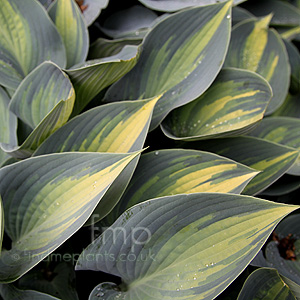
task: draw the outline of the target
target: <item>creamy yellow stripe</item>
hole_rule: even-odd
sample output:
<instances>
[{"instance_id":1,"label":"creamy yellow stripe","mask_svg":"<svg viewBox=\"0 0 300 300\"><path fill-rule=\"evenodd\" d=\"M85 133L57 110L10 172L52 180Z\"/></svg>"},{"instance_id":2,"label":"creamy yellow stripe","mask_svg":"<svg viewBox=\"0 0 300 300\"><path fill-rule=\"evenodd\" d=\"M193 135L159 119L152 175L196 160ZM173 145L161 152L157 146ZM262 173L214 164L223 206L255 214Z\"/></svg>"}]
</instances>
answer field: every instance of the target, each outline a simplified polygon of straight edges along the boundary
<instances>
[{"instance_id":1,"label":"creamy yellow stripe","mask_svg":"<svg viewBox=\"0 0 300 300\"><path fill-rule=\"evenodd\" d=\"M228 121L232 119L229 115L240 113L245 111L241 110L238 110L227 115L225 110L224 112L224 108L228 103L228 102L243 98L254 96L261 91L255 90L232 96L226 96L216 100L217 101L210 102L205 105L206 104L200 102L201 106L199 117L202 121L201 120L201 124L205 124L211 117L216 116L216 120L212 123L209 125L217 125L220 121L221 118L225 118L224 122L226 118ZM205 130L205 126L203 129ZM192 109L192 104L191 107ZM226 114L225 116L223 115Z\"/></svg>"},{"instance_id":2,"label":"creamy yellow stripe","mask_svg":"<svg viewBox=\"0 0 300 300\"><path fill-rule=\"evenodd\" d=\"M149 78L156 78L156 94L163 93L176 85L197 68L199 62L203 59L203 55L201 53L210 41L216 32L231 6L231 2L227 2L221 10L194 35L190 37L190 39L185 41L182 47L178 49L172 57L163 73L158 76L156 66L160 65L163 58L167 56L168 49L167 45L171 42L174 37L172 36L165 45L156 54L154 61L148 61L150 71ZM146 94L155 94L152 87L152 84L148 84L150 92L146 91ZM169 74L173 74L170 78ZM179 62L183 62L180 65Z\"/></svg>"},{"instance_id":3,"label":"creamy yellow stripe","mask_svg":"<svg viewBox=\"0 0 300 300\"><path fill-rule=\"evenodd\" d=\"M253 172L243 175L237 176L233 174L234 178L227 178L220 182L215 183L214 181L220 178L224 172L229 171L233 171L237 169L237 164L227 164L223 165L214 166L199 170L188 174L179 179L161 193L156 196L163 196L173 194L187 193L206 192L229 192L233 190L237 187L246 182L254 176L257 172ZM215 178L217 174L219 177Z\"/></svg>"},{"instance_id":4,"label":"creamy yellow stripe","mask_svg":"<svg viewBox=\"0 0 300 300\"><path fill-rule=\"evenodd\" d=\"M259 245L256 243L252 245L251 244L263 230L266 236L262 240L272 231L275 222L296 208L280 206L275 208L265 209L258 212L238 215L213 223L200 231L195 231L197 221L187 226L188 232L185 228L177 233L168 240L160 250L156 257L160 262L159 258L169 254L158 266L154 263L154 268L150 268L147 275L130 284L130 288L136 288L145 284L149 285L153 280L164 277L168 284L166 284L165 289L169 289L178 284L183 290L191 288L191 282L187 280L182 280L182 276L175 275L184 270L184 273L193 272L193 277L197 276L196 281L198 286L200 282L206 283L215 281L214 274L223 275L219 272L227 268L227 273L231 273L228 269L228 261L232 266L232 270L236 268L236 264L240 257L236 254L242 249L244 249L244 255L246 255L255 249L259 250ZM182 243L183 239L182 237L188 234L190 238L194 237L195 242L192 247L186 246L190 243ZM202 292L198 297L193 294L186 298L201 299L205 296ZM214 287L209 291L207 291L208 295L216 288ZM207 248L207 245L214 245L213 253L211 246ZM201 232L203 238L198 238ZM203 241L204 236L208 237ZM197 272L201 270L201 275Z\"/></svg>"},{"instance_id":5,"label":"creamy yellow stripe","mask_svg":"<svg viewBox=\"0 0 300 300\"><path fill-rule=\"evenodd\" d=\"M271 19L273 15L269 15L254 23L254 29L248 37L245 44L243 54L242 63L244 68L253 71L257 71L258 66L263 54L268 41L268 26Z\"/></svg>"},{"instance_id":6,"label":"creamy yellow stripe","mask_svg":"<svg viewBox=\"0 0 300 300\"><path fill-rule=\"evenodd\" d=\"M268 70L267 74L266 74L265 78L267 81L271 81L270 80L272 77L275 71L276 66L277 67L279 59L279 58L278 54L273 60L269 69Z\"/></svg>"},{"instance_id":7,"label":"creamy yellow stripe","mask_svg":"<svg viewBox=\"0 0 300 300\"><path fill-rule=\"evenodd\" d=\"M264 170L270 166L281 162L297 153L297 151L290 151L292 152L285 153L285 154L275 158L276 159L269 160L271 159L265 159L267 160L260 161L250 166L253 168L259 170Z\"/></svg>"},{"instance_id":8,"label":"creamy yellow stripe","mask_svg":"<svg viewBox=\"0 0 300 300\"><path fill-rule=\"evenodd\" d=\"M106 168L92 175L88 174L77 180L73 178L68 178L57 184L48 183L47 185L42 188L36 196L32 205L38 204L41 209L36 209L34 214L30 216L26 216L26 212L24 218L28 217L29 221L22 227L21 236L31 232L30 220L39 220L37 223L33 224L35 229L32 231L39 231L44 225L48 223L52 226L61 222L61 220L65 219L81 209L92 199L112 183L119 174L129 162L137 154L133 154L126 157ZM45 213L41 216L40 214L41 210Z\"/></svg>"},{"instance_id":9,"label":"creamy yellow stripe","mask_svg":"<svg viewBox=\"0 0 300 300\"><path fill-rule=\"evenodd\" d=\"M101 146L108 150L105 152L116 153L127 153L131 148L142 131L147 122L148 122L151 115L154 107L158 100L162 96L159 96L148 102L134 114L124 122L119 123L104 140ZM109 144L106 148L105 144Z\"/></svg>"}]
</instances>

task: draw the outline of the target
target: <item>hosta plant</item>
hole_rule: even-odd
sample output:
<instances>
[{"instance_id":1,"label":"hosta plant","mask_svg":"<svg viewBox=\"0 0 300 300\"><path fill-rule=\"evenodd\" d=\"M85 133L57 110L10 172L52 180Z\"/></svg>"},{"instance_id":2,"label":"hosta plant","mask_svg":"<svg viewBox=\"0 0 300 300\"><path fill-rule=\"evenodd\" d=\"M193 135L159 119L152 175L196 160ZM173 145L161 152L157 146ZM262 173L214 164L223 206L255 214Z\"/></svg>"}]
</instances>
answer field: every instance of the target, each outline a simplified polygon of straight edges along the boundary
<instances>
[{"instance_id":1,"label":"hosta plant","mask_svg":"<svg viewBox=\"0 0 300 300\"><path fill-rule=\"evenodd\" d=\"M300 299L300 239L298 195L300 187L300 56L299 52L300 28L300 1L140 0L119 2L112 0L0 0L0 298L5 300L30 299L94 300L215 299Z\"/></svg>"}]
</instances>

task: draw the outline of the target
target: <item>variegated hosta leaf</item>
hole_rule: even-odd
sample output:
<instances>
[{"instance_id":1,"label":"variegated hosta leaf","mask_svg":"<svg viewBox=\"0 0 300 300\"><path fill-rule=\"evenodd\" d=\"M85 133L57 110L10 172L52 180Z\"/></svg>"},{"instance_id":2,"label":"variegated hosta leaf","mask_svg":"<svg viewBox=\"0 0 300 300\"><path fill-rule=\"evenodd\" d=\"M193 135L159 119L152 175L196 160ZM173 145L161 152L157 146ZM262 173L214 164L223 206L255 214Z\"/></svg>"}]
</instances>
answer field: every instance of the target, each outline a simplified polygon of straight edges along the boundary
<instances>
[{"instance_id":1,"label":"variegated hosta leaf","mask_svg":"<svg viewBox=\"0 0 300 300\"><path fill-rule=\"evenodd\" d=\"M44 8L36 0L1 0L0 23L0 84L11 89L16 89L23 78L42 62L46 60L50 60L62 67L65 67L66 60L65 49L60 36L47 14Z\"/></svg>"},{"instance_id":2,"label":"variegated hosta leaf","mask_svg":"<svg viewBox=\"0 0 300 300\"><path fill-rule=\"evenodd\" d=\"M258 20L250 20L242 22L234 27L227 56L224 65L227 67L234 67L253 71L263 76L271 85L273 92L273 96L268 106L266 113L270 114L276 110L283 102L287 94L289 86L290 69L287 52L283 43L278 33L272 29L267 29L272 15L266 17Z\"/></svg>"},{"instance_id":3,"label":"variegated hosta leaf","mask_svg":"<svg viewBox=\"0 0 300 300\"><path fill-rule=\"evenodd\" d=\"M8 95L4 89L0 86L0 143L6 143L14 145L18 144L17 143L17 137L16 133L17 129L17 118L8 108L10 100L9 96ZM9 157L1 148L0 151L0 167L5 160L9 158Z\"/></svg>"},{"instance_id":4,"label":"variegated hosta leaf","mask_svg":"<svg viewBox=\"0 0 300 300\"><path fill-rule=\"evenodd\" d=\"M122 153L133 152L142 148L146 137L153 109L159 97L148 100L118 102L99 106L87 111L72 119L50 136L35 152L34 156L52 153L75 151L86 152L99 152Z\"/></svg>"},{"instance_id":5,"label":"variegated hosta leaf","mask_svg":"<svg viewBox=\"0 0 300 300\"><path fill-rule=\"evenodd\" d=\"M79 300L76 290L76 281L74 267L72 263L63 262L57 264L53 269L48 267L52 273L51 280L52 281L46 280L45 275L40 269L36 270L32 270L20 278L18 282L18 286L23 289L30 289L35 290L49 294L54 295L64 300ZM48 259L46 257L46 265Z\"/></svg>"},{"instance_id":6,"label":"variegated hosta leaf","mask_svg":"<svg viewBox=\"0 0 300 300\"><path fill-rule=\"evenodd\" d=\"M155 99L106 104L88 111L74 118L48 138L37 150L33 155L39 155L56 152L78 151L87 152L100 152L123 153L135 151L142 149L148 131L153 109L159 97ZM130 180L138 160L134 159L124 170L111 186L95 210L87 224L94 223L101 219L109 213L119 200Z\"/></svg>"},{"instance_id":7,"label":"variegated hosta leaf","mask_svg":"<svg viewBox=\"0 0 300 300\"><path fill-rule=\"evenodd\" d=\"M55 105L62 101L66 101L70 99L74 100L75 96L73 87L68 77L61 69L51 62L44 62L33 71L24 79L11 100L9 108L15 114L24 122L32 128L34 129L51 111ZM68 116L64 116L64 123L69 118L70 112Z\"/></svg>"},{"instance_id":8,"label":"variegated hosta leaf","mask_svg":"<svg viewBox=\"0 0 300 300\"><path fill-rule=\"evenodd\" d=\"M142 4L151 9L152 9L160 11L171 12L177 11L188 7L195 6L205 6L210 4L214 4L226 1L227 0L158 0L160 1L154 0L139 0ZM238 4L245 1L247 0L233 0L233 4Z\"/></svg>"},{"instance_id":9,"label":"variegated hosta leaf","mask_svg":"<svg viewBox=\"0 0 300 300\"><path fill-rule=\"evenodd\" d=\"M102 9L106 8L109 2L109 0L84 0L84 8L83 15L88 26L92 24L97 18L100 14Z\"/></svg>"},{"instance_id":10,"label":"variegated hosta leaf","mask_svg":"<svg viewBox=\"0 0 300 300\"><path fill-rule=\"evenodd\" d=\"M73 108L75 99L75 95L73 87L67 75L59 68L54 64L50 62L44 62L28 75L22 82L11 100L9 108L14 113L29 126L34 129L25 141L20 147L13 145L2 145L2 149L17 158L22 158L27 157L50 135L67 122Z\"/></svg>"},{"instance_id":11,"label":"variegated hosta leaf","mask_svg":"<svg viewBox=\"0 0 300 300\"><path fill-rule=\"evenodd\" d=\"M48 11L49 15L53 21L57 28L61 36L65 46L67 59L67 68L69 68L76 64L83 62L87 56L89 44L89 35L86 24L84 20L81 12L78 6L74 0L56 0L51 6Z\"/></svg>"},{"instance_id":12,"label":"variegated hosta leaf","mask_svg":"<svg viewBox=\"0 0 300 300\"><path fill-rule=\"evenodd\" d=\"M1 195L0 196L0 255L1 253L2 244L4 229L4 216L3 207Z\"/></svg>"},{"instance_id":13,"label":"variegated hosta leaf","mask_svg":"<svg viewBox=\"0 0 300 300\"><path fill-rule=\"evenodd\" d=\"M105 20L101 29L106 35L112 38L121 38L130 36L143 38L140 33L140 30L143 30L147 34L148 28L152 26L153 22L157 19L158 15L153 11L143 6L136 5L129 8L116 12L110 16Z\"/></svg>"},{"instance_id":14,"label":"variegated hosta leaf","mask_svg":"<svg viewBox=\"0 0 300 300\"><path fill-rule=\"evenodd\" d=\"M92 43L89 49L88 59L96 59L103 58L115 55L119 53L126 45L138 45L142 43L142 39L138 38L126 38L122 39L110 40L102 38L98 38L95 42Z\"/></svg>"},{"instance_id":15,"label":"variegated hosta leaf","mask_svg":"<svg viewBox=\"0 0 300 300\"><path fill-rule=\"evenodd\" d=\"M75 66L71 69L65 71L69 76L74 86L76 94L76 99L73 114L75 115L79 113L99 92L119 79L132 69L136 63L139 54L137 46L125 46L119 53L114 56L106 58L88 61L83 64Z\"/></svg>"},{"instance_id":16,"label":"variegated hosta leaf","mask_svg":"<svg viewBox=\"0 0 300 300\"><path fill-rule=\"evenodd\" d=\"M287 146L292 147L300 151L300 134L299 136L300 128L300 120L296 118L282 117L270 117L262 120L262 121L256 129L249 134L257 137L264 139ZM300 154L295 163L287 173L293 175L300 176Z\"/></svg>"},{"instance_id":17,"label":"variegated hosta leaf","mask_svg":"<svg viewBox=\"0 0 300 300\"><path fill-rule=\"evenodd\" d=\"M253 178L243 191L243 194L255 195L264 190L290 169L298 157L298 151L289 147L283 146L257 138L251 137L236 137L238 138L233 138L210 140L200 143L190 143L186 144L186 147L207 151L210 151L229 158L233 160L257 170L261 171L258 175Z\"/></svg>"},{"instance_id":18,"label":"variegated hosta leaf","mask_svg":"<svg viewBox=\"0 0 300 300\"><path fill-rule=\"evenodd\" d=\"M0 169L0 192L2 196L5 216L5 231L13 241L11 250L2 252L0 259L0 282L10 282L17 279L32 268L58 247L81 227L86 221L104 194L115 179L137 154L81 153L77 152L45 155L27 159Z\"/></svg>"},{"instance_id":19,"label":"variegated hosta leaf","mask_svg":"<svg viewBox=\"0 0 300 300\"><path fill-rule=\"evenodd\" d=\"M160 299L213 299L225 289L245 268L263 245L274 228L283 217L298 207L275 203L251 197L231 194L211 193L198 193L194 194L184 194L153 199L139 204L129 209L108 229L82 252L77 262L76 270L93 270L102 271L121 277L125 286L124 292L117 291L104 299L141 299L145 300Z\"/></svg>"},{"instance_id":20,"label":"variegated hosta leaf","mask_svg":"<svg viewBox=\"0 0 300 300\"><path fill-rule=\"evenodd\" d=\"M291 67L291 84L290 88L291 92L300 94L300 55L299 51L292 43L285 40L284 42L288 53L290 65Z\"/></svg>"},{"instance_id":21,"label":"variegated hosta leaf","mask_svg":"<svg viewBox=\"0 0 300 300\"><path fill-rule=\"evenodd\" d=\"M36 291L30 290L22 290L18 289L14 286L11 284L0 284L0 295L6 300L60 300L60 299L50 295Z\"/></svg>"},{"instance_id":22,"label":"variegated hosta leaf","mask_svg":"<svg viewBox=\"0 0 300 300\"><path fill-rule=\"evenodd\" d=\"M289 3L283 1L269 0L265 0L263 1L255 1L257 2L247 1L244 5L244 7L256 16L262 17L272 13L271 25L288 26L300 26L300 10L295 7Z\"/></svg>"},{"instance_id":23,"label":"variegated hosta leaf","mask_svg":"<svg viewBox=\"0 0 300 300\"><path fill-rule=\"evenodd\" d=\"M244 285L239 295L237 300L251 300L255 299L266 300L276 299L285 300L294 300L298 299L294 296L292 291L289 287L284 280L275 269L265 268L261 268L256 270L249 276Z\"/></svg>"},{"instance_id":24,"label":"variegated hosta leaf","mask_svg":"<svg viewBox=\"0 0 300 300\"><path fill-rule=\"evenodd\" d=\"M173 109L194 100L206 90L216 77L223 63L229 42L230 33L231 3L227 2L219 4L189 9L169 16L155 26L144 39L141 55L138 62L134 68L111 87L105 95L105 99L110 102L119 100L148 98L163 94L162 98L158 102L155 108L151 125L151 129L157 127L167 114Z\"/></svg>"},{"instance_id":25,"label":"variegated hosta leaf","mask_svg":"<svg viewBox=\"0 0 300 300\"><path fill-rule=\"evenodd\" d=\"M294 94L289 93L286 98L284 102L272 115L272 117L275 116L283 116L296 118L300 119L300 93L292 95Z\"/></svg>"},{"instance_id":26,"label":"variegated hosta leaf","mask_svg":"<svg viewBox=\"0 0 300 300\"><path fill-rule=\"evenodd\" d=\"M173 139L187 141L205 139L222 136L230 136L239 135L252 129L255 124L262 119L267 106L272 95L271 89L267 81L253 72L233 68L229 68L221 71L217 78L209 89L200 97L188 104L174 110L170 114L162 124L162 129L166 136Z\"/></svg>"},{"instance_id":27,"label":"variegated hosta leaf","mask_svg":"<svg viewBox=\"0 0 300 300\"><path fill-rule=\"evenodd\" d=\"M132 179L125 193L117 205L108 218L110 224L116 220L126 209L136 204L149 199L170 195L188 193L208 192L241 193L244 188L251 179L258 173L254 170L235 162L211 153L192 150L175 149L171 150L162 150L148 153L142 156Z\"/></svg>"}]
</instances>

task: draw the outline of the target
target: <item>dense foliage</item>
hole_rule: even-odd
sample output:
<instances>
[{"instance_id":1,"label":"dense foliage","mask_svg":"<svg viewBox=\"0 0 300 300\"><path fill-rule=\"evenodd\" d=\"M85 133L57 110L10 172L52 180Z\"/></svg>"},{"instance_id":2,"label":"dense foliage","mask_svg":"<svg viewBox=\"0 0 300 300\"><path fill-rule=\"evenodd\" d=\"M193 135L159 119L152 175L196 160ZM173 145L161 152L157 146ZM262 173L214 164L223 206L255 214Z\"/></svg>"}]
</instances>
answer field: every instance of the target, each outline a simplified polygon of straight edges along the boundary
<instances>
[{"instance_id":1,"label":"dense foliage","mask_svg":"<svg viewBox=\"0 0 300 300\"><path fill-rule=\"evenodd\" d=\"M108 300L193 299L245 300L258 299L300 299L300 227L297 196L300 189L300 0L223 1L209 0L147 0L118 2L113 0L0 0L0 269L0 296L5 300L22 299L104 299Z\"/></svg>"}]
</instances>

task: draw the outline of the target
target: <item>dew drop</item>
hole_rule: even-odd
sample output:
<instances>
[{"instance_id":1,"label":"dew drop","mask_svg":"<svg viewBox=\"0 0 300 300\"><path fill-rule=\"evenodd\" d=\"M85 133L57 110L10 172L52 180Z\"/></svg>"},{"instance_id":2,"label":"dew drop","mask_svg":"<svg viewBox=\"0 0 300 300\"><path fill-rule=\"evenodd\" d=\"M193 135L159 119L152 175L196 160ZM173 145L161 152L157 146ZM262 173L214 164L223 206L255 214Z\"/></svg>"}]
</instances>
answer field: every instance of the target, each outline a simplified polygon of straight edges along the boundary
<instances>
[{"instance_id":1,"label":"dew drop","mask_svg":"<svg viewBox=\"0 0 300 300\"><path fill-rule=\"evenodd\" d=\"M175 95L175 91L174 91L170 94Z\"/></svg>"},{"instance_id":2,"label":"dew drop","mask_svg":"<svg viewBox=\"0 0 300 300\"><path fill-rule=\"evenodd\" d=\"M207 127L210 125L208 124L204 125Z\"/></svg>"},{"instance_id":3,"label":"dew drop","mask_svg":"<svg viewBox=\"0 0 300 300\"><path fill-rule=\"evenodd\" d=\"M156 151L155 153L156 157L159 153L159 151Z\"/></svg>"},{"instance_id":4,"label":"dew drop","mask_svg":"<svg viewBox=\"0 0 300 300\"><path fill-rule=\"evenodd\" d=\"M103 292L100 292L96 294L97 297L101 297L105 295Z\"/></svg>"},{"instance_id":5,"label":"dew drop","mask_svg":"<svg viewBox=\"0 0 300 300\"><path fill-rule=\"evenodd\" d=\"M58 202L56 202L56 205L59 206L61 204Z\"/></svg>"},{"instance_id":6,"label":"dew drop","mask_svg":"<svg viewBox=\"0 0 300 300\"><path fill-rule=\"evenodd\" d=\"M227 19L230 19L232 17L229 15L227 15Z\"/></svg>"}]
</instances>

